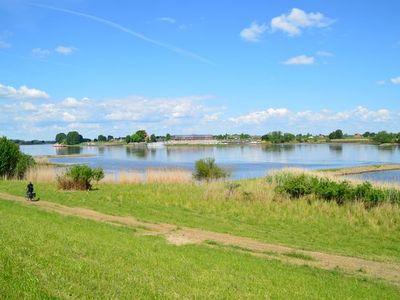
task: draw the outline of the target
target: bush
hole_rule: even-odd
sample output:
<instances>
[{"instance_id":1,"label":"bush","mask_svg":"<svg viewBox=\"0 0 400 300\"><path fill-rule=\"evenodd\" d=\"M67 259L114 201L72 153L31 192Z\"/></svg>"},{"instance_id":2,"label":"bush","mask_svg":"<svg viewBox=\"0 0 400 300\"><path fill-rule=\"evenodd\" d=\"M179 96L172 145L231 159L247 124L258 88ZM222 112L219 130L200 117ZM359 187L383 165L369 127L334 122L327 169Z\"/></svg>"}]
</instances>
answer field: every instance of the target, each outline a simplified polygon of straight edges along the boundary
<instances>
[{"instance_id":1,"label":"bush","mask_svg":"<svg viewBox=\"0 0 400 300\"><path fill-rule=\"evenodd\" d=\"M346 180L336 181L326 178L305 174L300 174L283 172L273 176L277 184L276 188L278 192L282 192L287 194L293 198L298 198L312 194L323 200L330 201L334 201L339 204L343 204L348 201L362 201L366 207L371 207L383 202L387 202L400 204L400 191L395 189L374 187L369 182L353 185Z\"/></svg>"},{"instance_id":2,"label":"bush","mask_svg":"<svg viewBox=\"0 0 400 300\"><path fill-rule=\"evenodd\" d=\"M204 158L206 159L201 159L196 161L195 164L195 170L194 177L198 180L204 180L209 181L215 179L225 178L229 176L229 173L215 164L215 159L213 158Z\"/></svg>"},{"instance_id":3,"label":"bush","mask_svg":"<svg viewBox=\"0 0 400 300\"><path fill-rule=\"evenodd\" d=\"M5 136L0 139L0 177L12 178L15 177L22 179L24 175L29 167L33 166L35 163L32 157L24 154L19 151L19 146L12 141L7 139Z\"/></svg>"},{"instance_id":4,"label":"bush","mask_svg":"<svg viewBox=\"0 0 400 300\"><path fill-rule=\"evenodd\" d=\"M104 174L103 169L99 168L91 168L85 165L75 165L68 169L66 173L62 175L57 178L58 188L66 190L90 190L92 187L92 182L95 181L97 182L104 178Z\"/></svg>"}]
</instances>

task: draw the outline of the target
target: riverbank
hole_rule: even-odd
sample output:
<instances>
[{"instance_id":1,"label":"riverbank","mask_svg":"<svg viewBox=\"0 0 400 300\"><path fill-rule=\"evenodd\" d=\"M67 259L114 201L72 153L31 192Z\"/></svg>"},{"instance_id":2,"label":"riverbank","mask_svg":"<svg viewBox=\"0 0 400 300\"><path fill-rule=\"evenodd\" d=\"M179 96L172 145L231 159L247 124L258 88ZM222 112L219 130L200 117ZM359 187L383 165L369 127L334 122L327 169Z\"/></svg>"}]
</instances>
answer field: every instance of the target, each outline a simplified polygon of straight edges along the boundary
<instances>
[{"instance_id":1,"label":"riverbank","mask_svg":"<svg viewBox=\"0 0 400 300\"><path fill-rule=\"evenodd\" d=\"M97 155L95 154L67 154L63 155L37 155L33 156L33 158L38 166L52 166L59 167L65 166L68 164L56 163L50 162L49 159L56 158L70 158L89 157L94 157Z\"/></svg>"},{"instance_id":2,"label":"riverbank","mask_svg":"<svg viewBox=\"0 0 400 300\"><path fill-rule=\"evenodd\" d=\"M331 175L338 176L353 175L365 173L376 172L385 171L400 170L400 164L375 164L371 165L362 166L350 167L342 168L326 169L322 169L318 171L327 173Z\"/></svg>"}]
</instances>

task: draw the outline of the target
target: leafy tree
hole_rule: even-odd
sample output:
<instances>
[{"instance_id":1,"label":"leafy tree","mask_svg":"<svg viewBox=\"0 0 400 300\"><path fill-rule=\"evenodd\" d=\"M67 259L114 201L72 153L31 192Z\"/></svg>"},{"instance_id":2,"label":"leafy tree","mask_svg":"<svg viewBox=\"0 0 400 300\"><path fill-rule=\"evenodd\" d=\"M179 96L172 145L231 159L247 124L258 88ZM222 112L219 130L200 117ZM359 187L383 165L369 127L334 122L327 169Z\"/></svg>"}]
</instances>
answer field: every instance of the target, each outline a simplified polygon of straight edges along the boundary
<instances>
[{"instance_id":1,"label":"leafy tree","mask_svg":"<svg viewBox=\"0 0 400 300\"><path fill-rule=\"evenodd\" d=\"M155 143L153 142L157 142L157 138L156 138L155 134L152 134L150 137L150 142Z\"/></svg>"},{"instance_id":2,"label":"leafy tree","mask_svg":"<svg viewBox=\"0 0 400 300\"><path fill-rule=\"evenodd\" d=\"M168 133L167 132L165 139L166 141L170 141L171 139L171 135Z\"/></svg>"},{"instance_id":3,"label":"leafy tree","mask_svg":"<svg viewBox=\"0 0 400 300\"><path fill-rule=\"evenodd\" d=\"M107 141L110 141L114 139L115 138L111 135L108 135L107 137Z\"/></svg>"},{"instance_id":4,"label":"leafy tree","mask_svg":"<svg viewBox=\"0 0 400 300\"><path fill-rule=\"evenodd\" d=\"M131 136L131 142L139 143L140 142L145 142L147 138L147 134L145 130L138 130L136 133Z\"/></svg>"},{"instance_id":5,"label":"leafy tree","mask_svg":"<svg viewBox=\"0 0 400 300\"><path fill-rule=\"evenodd\" d=\"M125 138L125 142L128 143L132 142L131 141L131 136L129 135L128 134Z\"/></svg>"},{"instance_id":6,"label":"leafy tree","mask_svg":"<svg viewBox=\"0 0 400 300\"><path fill-rule=\"evenodd\" d=\"M66 137L66 143L69 145L74 145L78 144L82 142L83 138L77 131L72 131L68 133Z\"/></svg>"},{"instance_id":7,"label":"leafy tree","mask_svg":"<svg viewBox=\"0 0 400 300\"><path fill-rule=\"evenodd\" d=\"M10 140L3 136L0 140L0 177L15 177L22 178L28 168L34 165L34 161L33 158L20 152L19 146Z\"/></svg>"},{"instance_id":8,"label":"leafy tree","mask_svg":"<svg viewBox=\"0 0 400 300\"><path fill-rule=\"evenodd\" d=\"M338 129L335 131L330 133L328 137L330 138L328 139L342 139L344 135L343 134L342 130Z\"/></svg>"},{"instance_id":9,"label":"leafy tree","mask_svg":"<svg viewBox=\"0 0 400 300\"><path fill-rule=\"evenodd\" d=\"M107 140L107 138L103 135L99 135L98 137L98 141L101 142L106 142Z\"/></svg>"},{"instance_id":10,"label":"leafy tree","mask_svg":"<svg viewBox=\"0 0 400 300\"><path fill-rule=\"evenodd\" d=\"M66 141L67 136L66 135L65 133L58 133L55 138L56 143L61 144L65 143Z\"/></svg>"}]
</instances>

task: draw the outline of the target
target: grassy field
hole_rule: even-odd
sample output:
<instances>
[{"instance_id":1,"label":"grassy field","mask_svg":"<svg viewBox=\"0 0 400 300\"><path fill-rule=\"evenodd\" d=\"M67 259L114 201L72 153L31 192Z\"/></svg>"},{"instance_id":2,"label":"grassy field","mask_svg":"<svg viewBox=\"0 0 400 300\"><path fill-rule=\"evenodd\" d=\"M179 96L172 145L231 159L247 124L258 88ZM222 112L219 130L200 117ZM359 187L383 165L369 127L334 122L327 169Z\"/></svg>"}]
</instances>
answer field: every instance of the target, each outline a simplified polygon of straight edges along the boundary
<instances>
[{"instance_id":1,"label":"grassy field","mask_svg":"<svg viewBox=\"0 0 400 300\"><path fill-rule=\"evenodd\" d=\"M108 214L132 216L142 220L161 222L222 232L254 238L266 242L284 244L310 250L316 250L386 261L400 261L400 210L398 206L390 205L383 205L366 210L359 202L342 206L320 201L290 200L281 195L276 195L272 187L263 179L258 179L232 184L221 183L203 184L137 184L129 185L99 184L96 191L84 192L68 192L58 191L53 183L36 184L38 195L44 200L60 203L69 206L86 207ZM17 195L23 195L25 183L16 181L0 181L0 190Z\"/></svg>"},{"instance_id":2,"label":"grassy field","mask_svg":"<svg viewBox=\"0 0 400 300\"><path fill-rule=\"evenodd\" d=\"M0 295L6 299L52 299L56 298L71 299L149 299L215 298L224 299L289 299L398 299L400 295L399 288L381 282L346 276L338 271L330 272L302 266L290 266L276 261L259 258L229 249L211 248L206 245L197 245L175 246L167 244L164 239L152 236L139 236L134 230L42 211L32 206L28 207L17 203L0 201Z\"/></svg>"}]
</instances>

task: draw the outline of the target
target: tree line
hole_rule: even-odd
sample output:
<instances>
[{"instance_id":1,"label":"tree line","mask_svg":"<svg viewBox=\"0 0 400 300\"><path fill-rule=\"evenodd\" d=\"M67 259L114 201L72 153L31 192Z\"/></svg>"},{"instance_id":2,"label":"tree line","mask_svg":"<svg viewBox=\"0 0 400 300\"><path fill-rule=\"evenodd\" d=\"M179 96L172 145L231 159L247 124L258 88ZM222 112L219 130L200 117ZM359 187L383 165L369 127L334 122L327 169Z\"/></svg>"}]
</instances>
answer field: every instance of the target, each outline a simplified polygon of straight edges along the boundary
<instances>
[{"instance_id":1,"label":"tree line","mask_svg":"<svg viewBox=\"0 0 400 300\"><path fill-rule=\"evenodd\" d=\"M171 136L169 133L164 136L157 136L154 134L149 135L145 130L138 130L132 134L124 137L115 138L111 135L106 135L101 134L97 136L99 137L93 139L85 138L77 131L71 131L66 134L64 133L58 133L55 137L55 142L59 144L70 145L77 145L86 142L112 142L116 140L120 141L124 141L127 143L138 143L147 142L149 143L161 141L167 141L171 140Z\"/></svg>"}]
</instances>

